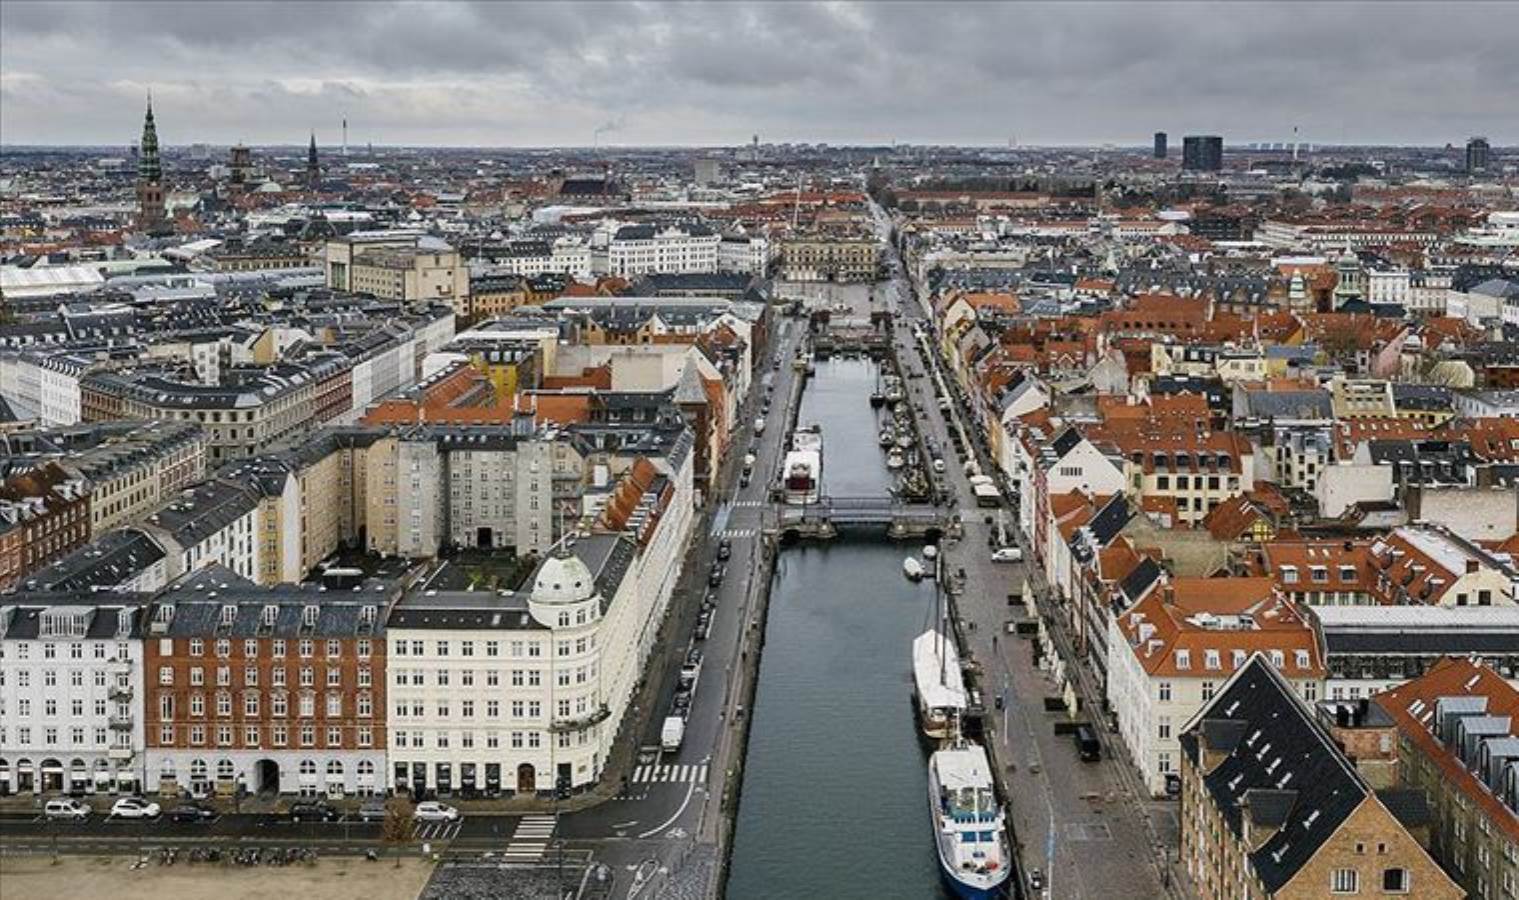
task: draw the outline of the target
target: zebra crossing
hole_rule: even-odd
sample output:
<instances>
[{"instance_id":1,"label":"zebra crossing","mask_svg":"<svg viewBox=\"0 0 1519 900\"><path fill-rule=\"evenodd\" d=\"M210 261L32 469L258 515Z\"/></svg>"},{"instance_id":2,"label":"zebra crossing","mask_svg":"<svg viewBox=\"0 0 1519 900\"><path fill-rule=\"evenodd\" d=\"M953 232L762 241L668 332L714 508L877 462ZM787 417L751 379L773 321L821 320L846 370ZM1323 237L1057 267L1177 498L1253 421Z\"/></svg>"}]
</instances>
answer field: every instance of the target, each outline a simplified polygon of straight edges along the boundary
<instances>
[{"instance_id":1,"label":"zebra crossing","mask_svg":"<svg viewBox=\"0 0 1519 900\"><path fill-rule=\"evenodd\" d=\"M719 530L715 532L714 536L721 538L732 539L751 538L758 534L758 528L731 528Z\"/></svg>"},{"instance_id":2,"label":"zebra crossing","mask_svg":"<svg viewBox=\"0 0 1519 900\"><path fill-rule=\"evenodd\" d=\"M758 508L766 506L766 501L757 499L750 499L748 500L739 500L733 501L730 505L737 508Z\"/></svg>"},{"instance_id":3,"label":"zebra crossing","mask_svg":"<svg viewBox=\"0 0 1519 900\"><path fill-rule=\"evenodd\" d=\"M547 850L555 829L555 817L551 815L528 815L520 819L504 853L504 860L509 863L536 863L542 860Z\"/></svg>"},{"instance_id":4,"label":"zebra crossing","mask_svg":"<svg viewBox=\"0 0 1519 900\"><path fill-rule=\"evenodd\" d=\"M678 765L645 764L640 766L635 770L631 779L633 783L655 782L660 783L677 783L706 782L708 768L707 764Z\"/></svg>"}]
</instances>

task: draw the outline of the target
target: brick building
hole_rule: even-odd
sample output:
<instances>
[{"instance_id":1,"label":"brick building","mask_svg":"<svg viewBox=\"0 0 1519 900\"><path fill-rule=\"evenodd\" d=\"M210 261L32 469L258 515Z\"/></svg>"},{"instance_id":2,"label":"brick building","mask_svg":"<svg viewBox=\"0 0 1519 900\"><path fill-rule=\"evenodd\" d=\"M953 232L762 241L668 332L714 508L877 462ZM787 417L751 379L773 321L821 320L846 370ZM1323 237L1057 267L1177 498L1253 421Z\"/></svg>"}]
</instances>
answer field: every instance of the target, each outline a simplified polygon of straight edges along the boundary
<instances>
[{"instance_id":1,"label":"brick building","mask_svg":"<svg viewBox=\"0 0 1519 900\"><path fill-rule=\"evenodd\" d=\"M1465 896L1346 757L1293 689L1262 654L1255 655L1183 729L1180 857L1203 900L1285 898L1413 896L1435 900Z\"/></svg>"},{"instance_id":2,"label":"brick building","mask_svg":"<svg viewBox=\"0 0 1519 900\"><path fill-rule=\"evenodd\" d=\"M232 795L240 792L338 796L383 791L385 772L385 613L400 590L396 583L365 582L349 591L328 591L312 584L260 587L218 565L192 572L160 594L151 605L144 645L146 788L167 793L188 786L196 794Z\"/></svg>"}]
</instances>

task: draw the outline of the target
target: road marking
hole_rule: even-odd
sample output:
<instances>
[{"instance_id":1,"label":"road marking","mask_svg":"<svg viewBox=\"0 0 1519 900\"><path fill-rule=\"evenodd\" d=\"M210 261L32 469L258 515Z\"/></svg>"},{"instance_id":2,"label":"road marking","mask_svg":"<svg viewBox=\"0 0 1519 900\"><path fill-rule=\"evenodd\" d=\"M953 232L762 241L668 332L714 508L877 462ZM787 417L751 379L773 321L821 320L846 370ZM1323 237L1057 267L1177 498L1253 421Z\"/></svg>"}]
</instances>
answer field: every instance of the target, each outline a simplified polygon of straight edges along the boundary
<instances>
[{"instance_id":1,"label":"road marking","mask_svg":"<svg viewBox=\"0 0 1519 900\"><path fill-rule=\"evenodd\" d=\"M708 767L706 763L702 764L674 765L646 765L638 767L631 778L631 783L679 783L706 782Z\"/></svg>"},{"instance_id":2,"label":"road marking","mask_svg":"<svg viewBox=\"0 0 1519 900\"><path fill-rule=\"evenodd\" d=\"M503 855L508 862L536 862L541 860L548 847L556 825L555 817L550 815L529 815L520 819Z\"/></svg>"},{"instance_id":3,"label":"road marking","mask_svg":"<svg viewBox=\"0 0 1519 900\"><path fill-rule=\"evenodd\" d=\"M689 785L685 796L681 804L669 819L652 829L639 835L639 839L646 839L659 833L677 821L684 812L689 804L696 787L694 782Z\"/></svg>"}]
</instances>

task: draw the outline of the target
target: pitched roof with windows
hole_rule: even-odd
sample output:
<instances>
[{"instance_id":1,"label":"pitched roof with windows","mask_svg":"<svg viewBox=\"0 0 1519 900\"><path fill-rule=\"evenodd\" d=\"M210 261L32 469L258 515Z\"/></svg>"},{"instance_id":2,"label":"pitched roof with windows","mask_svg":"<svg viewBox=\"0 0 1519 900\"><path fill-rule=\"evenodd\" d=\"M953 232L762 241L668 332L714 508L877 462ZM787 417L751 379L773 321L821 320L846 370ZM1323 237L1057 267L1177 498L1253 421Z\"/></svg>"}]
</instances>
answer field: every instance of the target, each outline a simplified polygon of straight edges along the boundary
<instances>
[{"instance_id":1,"label":"pitched roof with windows","mask_svg":"<svg viewBox=\"0 0 1519 900\"><path fill-rule=\"evenodd\" d=\"M1236 840L1243 840L1247 826L1275 831L1248 858L1251 867L1269 895L1291 881L1372 791L1311 712L1263 655L1254 654L1194 718L1179 736L1182 749L1192 766L1204 769L1202 784ZM1210 771L1205 768L1217 757L1222 757Z\"/></svg>"}]
</instances>

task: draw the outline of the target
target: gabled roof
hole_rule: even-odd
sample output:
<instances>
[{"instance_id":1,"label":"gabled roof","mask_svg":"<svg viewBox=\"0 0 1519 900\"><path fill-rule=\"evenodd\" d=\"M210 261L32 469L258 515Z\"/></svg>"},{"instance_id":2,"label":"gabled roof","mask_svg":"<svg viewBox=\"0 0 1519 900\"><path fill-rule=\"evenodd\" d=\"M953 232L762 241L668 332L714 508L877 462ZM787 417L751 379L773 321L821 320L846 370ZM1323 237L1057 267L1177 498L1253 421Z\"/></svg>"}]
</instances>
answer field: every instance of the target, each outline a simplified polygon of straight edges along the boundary
<instances>
[{"instance_id":1,"label":"gabled roof","mask_svg":"<svg viewBox=\"0 0 1519 900\"><path fill-rule=\"evenodd\" d=\"M1205 788L1236 840L1243 837L1248 814L1253 825L1275 828L1275 833L1248 856L1250 866L1270 894L1289 882L1371 793L1361 776L1284 680L1261 654L1254 654L1187 726L1179 741L1192 766L1202 767L1205 752L1223 754L1222 762L1201 778Z\"/></svg>"}]
</instances>

